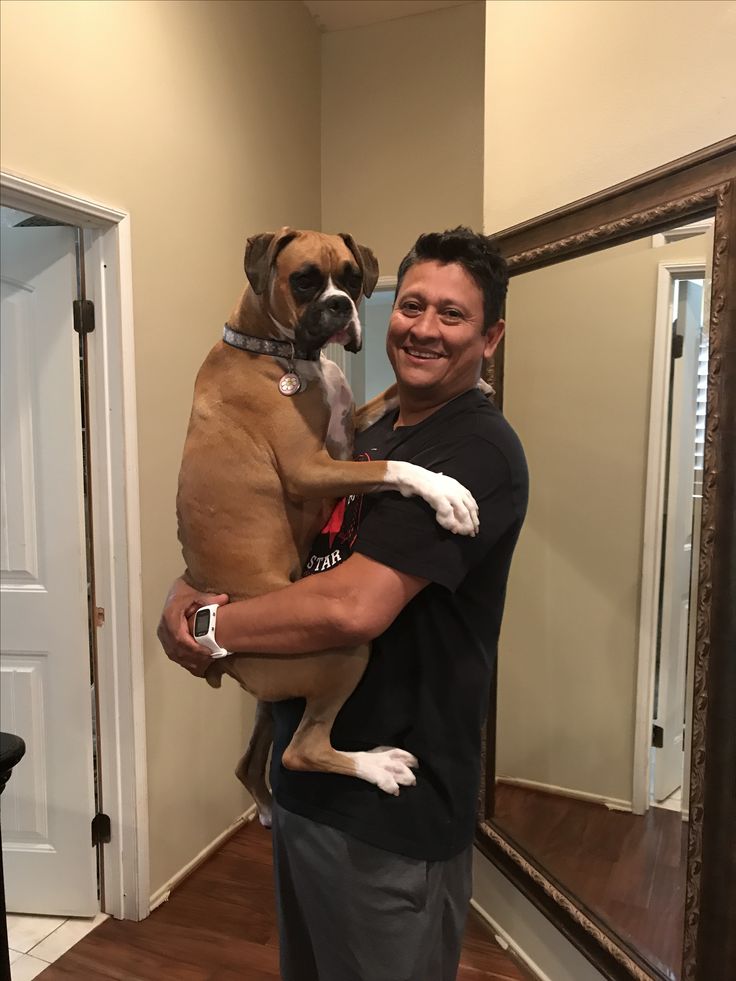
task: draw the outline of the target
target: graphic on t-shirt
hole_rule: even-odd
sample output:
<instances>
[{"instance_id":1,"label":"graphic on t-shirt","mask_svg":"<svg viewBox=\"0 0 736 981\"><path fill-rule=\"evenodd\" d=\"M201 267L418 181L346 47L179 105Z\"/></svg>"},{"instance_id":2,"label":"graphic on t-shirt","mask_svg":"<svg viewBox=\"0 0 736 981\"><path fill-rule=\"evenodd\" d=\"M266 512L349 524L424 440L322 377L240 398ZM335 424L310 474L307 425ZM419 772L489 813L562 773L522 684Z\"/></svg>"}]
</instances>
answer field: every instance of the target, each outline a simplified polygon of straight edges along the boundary
<instances>
[{"instance_id":1,"label":"graphic on t-shirt","mask_svg":"<svg viewBox=\"0 0 736 981\"><path fill-rule=\"evenodd\" d=\"M339 500L322 530L313 543L311 552L303 571L304 576L325 571L345 561L350 555L357 536L362 513L363 494L355 494ZM371 456L364 452L355 456L356 462L370 461Z\"/></svg>"}]
</instances>

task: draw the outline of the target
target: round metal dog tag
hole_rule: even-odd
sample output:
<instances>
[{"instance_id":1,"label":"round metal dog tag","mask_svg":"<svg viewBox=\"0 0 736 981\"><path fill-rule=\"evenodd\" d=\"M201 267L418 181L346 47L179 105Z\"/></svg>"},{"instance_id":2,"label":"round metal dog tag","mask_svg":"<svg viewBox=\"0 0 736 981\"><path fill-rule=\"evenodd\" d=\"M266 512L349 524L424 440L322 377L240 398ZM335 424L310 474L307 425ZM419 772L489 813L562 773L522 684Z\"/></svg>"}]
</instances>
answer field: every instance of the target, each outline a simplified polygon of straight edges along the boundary
<instances>
[{"instance_id":1,"label":"round metal dog tag","mask_svg":"<svg viewBox=\"0 0 736 981\"><path fill-rule=\"evenodd\" d=\"M283 375L279 381L279 389L281 393L286 396L292 396L298 393L301 389L301 380L298 374L294 371L290 371Z\"/></svg>"}]
</instances>

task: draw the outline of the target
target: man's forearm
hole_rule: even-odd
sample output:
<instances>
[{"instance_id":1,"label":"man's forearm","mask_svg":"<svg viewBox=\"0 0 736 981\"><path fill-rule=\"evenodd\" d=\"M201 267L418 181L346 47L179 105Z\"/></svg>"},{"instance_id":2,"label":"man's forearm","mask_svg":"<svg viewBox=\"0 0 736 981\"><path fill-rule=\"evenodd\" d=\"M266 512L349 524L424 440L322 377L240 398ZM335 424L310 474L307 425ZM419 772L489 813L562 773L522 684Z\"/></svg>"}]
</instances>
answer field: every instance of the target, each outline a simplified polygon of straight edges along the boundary
<instances>
[{"instance_id":1,"label":"man's forearm","mask_svg":"<svg viewBox=\"0 0 736 981\"><path fill-rule=\"evenodd\" d=\"M350 597L340 598L326 587L330 584L317 582L324 576L313 576L280 590L250 599L230 603L220 608L217 619L216 639L221 646L233 652L272 654L302 654L322 650L353 646L362 640L345 614L345 604L350 605Z\"/></svg>"},{"instance_id":2,"label":"man's forearm","mask_svg":"<svg viewBox=\"0 0 736 981\"><path fill-rule=\"evenodd\" d=\"M341 565L326 572L307 577L283 589L248 600L231 603L219 608L215 638L221 646L234 652L273 654L301 654L352 646L372 640L385 630L404 607L426 584L426 580L404 574L358 554L354 554Z\"/></svg>"}]
</instances>

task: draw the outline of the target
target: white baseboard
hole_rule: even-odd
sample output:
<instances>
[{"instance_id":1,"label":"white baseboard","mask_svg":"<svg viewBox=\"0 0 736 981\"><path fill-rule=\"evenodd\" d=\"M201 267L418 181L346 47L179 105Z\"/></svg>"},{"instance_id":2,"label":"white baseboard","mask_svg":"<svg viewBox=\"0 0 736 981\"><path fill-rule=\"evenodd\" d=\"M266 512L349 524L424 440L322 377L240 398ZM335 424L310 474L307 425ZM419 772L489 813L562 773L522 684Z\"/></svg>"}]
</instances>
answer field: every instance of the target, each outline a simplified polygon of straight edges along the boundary
<instances>
[{"instance_id":1,"label":"white baseboard","mask_svg":"<svg viewBox=\"0 0 736 981\"><path fill-rule=\"evenodd\" d=\"M170 893L200 865L215 852L231 837L241 828L255 817L257 812L256 805L253 804L227 828L206 846L188 863L177 872L162 886L153 893L150 898L150 912L169 899Z\"/></svg>"},{"instance_id":2,"label":"white baseboard","mask_svg":"<svg viewBox=\"0 0 736 981\"><path fill-rule=\"evenodd\" d=\"M542 792L600 804L605 806L609 809L631 812L633 802L622 799L613 798L586 792L515 777L497 776L496 783L518 786Z\"/></svg>"},{"instance_id":3,"label":"white baseboard","mask_svg":"<svg viewBox=\"0 0 736 981\"><path fill-rule=\"evenodd\" d=\"M487 923L493 931L497 941L504 950L509 949L539 981L553 981L536 963L493 918L475 899L471 898L470 903L472 907Z\"/></svg>"}]
</instances>

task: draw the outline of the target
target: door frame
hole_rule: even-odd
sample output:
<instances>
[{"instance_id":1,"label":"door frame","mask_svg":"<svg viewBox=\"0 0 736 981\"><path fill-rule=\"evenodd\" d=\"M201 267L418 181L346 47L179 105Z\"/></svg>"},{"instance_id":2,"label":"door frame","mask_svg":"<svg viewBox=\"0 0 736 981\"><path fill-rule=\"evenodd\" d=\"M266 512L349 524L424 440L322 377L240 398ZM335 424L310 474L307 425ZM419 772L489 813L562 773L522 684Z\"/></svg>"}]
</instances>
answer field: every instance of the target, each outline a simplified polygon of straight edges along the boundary
<instances>
[{"instance_id":1,"label":"door frame","mask_svg":"<svg viewBox=\"0 0 736 981\"><path fill-rule=\"evenodd\" d=\"M358 307L363 333L363 343L360 351L350 356L340 344L330 344L325 347L325 356L339 365L351 388L356 406L361 406L365 401L365 335L366 327L365 306L369 299L363 296ZM385 275L378 278L371 297L378 292L391 290L395 292L397 285L397 277L393 275Z\"/></svg>"},{"instance_id":2,"label":"door frame","mask_svg":"<svg viewBox=\"0 0 736 981\"><path fill-rule=\"evenodd\" d=\"M650 759L654 700L659 596L661 578L662 518L665 502L667 442L672 316L670 293L672 281L690 274L702 276L707 273L706 263L701 259L666 261L659 264L658 269L648 450L646 475L638 644L632 794L632 812L642 815L649 809Z\"/></svg>"},{"instance_id":3,"label":"door frame","mask_svg":"<svg viewBox=\"0 0 736 981\"><path fill-rule=\"evenodd\" d=\"M103 806L111 821L111 842L105 846L104 881L105 912L117 918L140 920L149 914L149 854L141 567L141 550L130 215L126 212L42 185L3 170L0 174L0 200L6 206L60 220L85 228L86 295L96 302L96 327L88 338L91 433L90 449L96 601L105 611L105 623L97 634L100 759Z\"/></svg>"}]
</instances>

